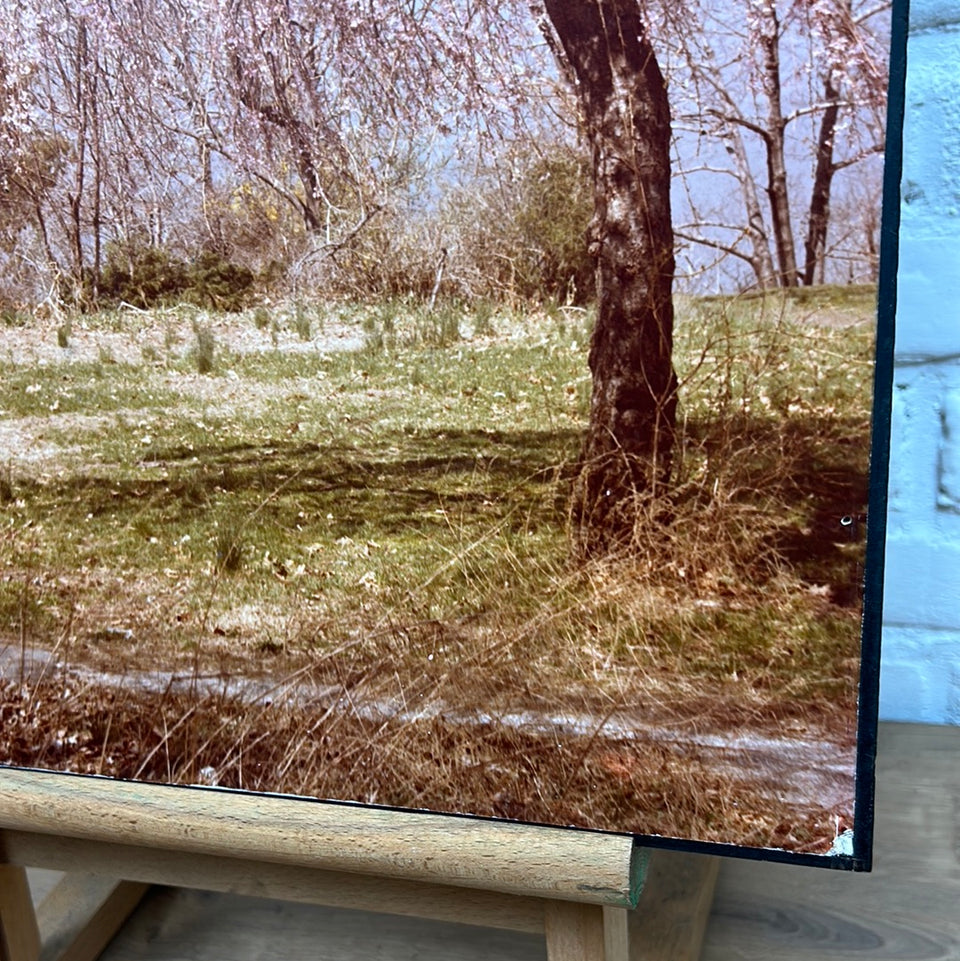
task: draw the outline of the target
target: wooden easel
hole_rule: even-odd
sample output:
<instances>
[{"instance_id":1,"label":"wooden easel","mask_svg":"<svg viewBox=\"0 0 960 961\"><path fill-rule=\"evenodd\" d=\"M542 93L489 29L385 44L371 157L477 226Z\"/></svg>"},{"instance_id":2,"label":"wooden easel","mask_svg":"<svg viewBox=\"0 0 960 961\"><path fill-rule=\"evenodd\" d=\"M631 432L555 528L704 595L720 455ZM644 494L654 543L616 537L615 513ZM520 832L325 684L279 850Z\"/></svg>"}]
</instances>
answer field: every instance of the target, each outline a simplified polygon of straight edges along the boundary
<instances>
[{"instance_id":1,"label":"wooden easel","mask_svg":"<svg viewBox=\"0 0 960 961\"><path fill-rule=\"evenodd\" d=\"M627 836L592 834L521 825L205 790L150 785L5 769L0 771L0 961L94 961L153 883L392 913L545 934L549 961L629 961L631 940L642 943L644 958L696 959L716 877L717 860L659 852L653 860ZM27 882L26 865L64 870L67 875L35 911Z\"/></svg>"}]
</instances>

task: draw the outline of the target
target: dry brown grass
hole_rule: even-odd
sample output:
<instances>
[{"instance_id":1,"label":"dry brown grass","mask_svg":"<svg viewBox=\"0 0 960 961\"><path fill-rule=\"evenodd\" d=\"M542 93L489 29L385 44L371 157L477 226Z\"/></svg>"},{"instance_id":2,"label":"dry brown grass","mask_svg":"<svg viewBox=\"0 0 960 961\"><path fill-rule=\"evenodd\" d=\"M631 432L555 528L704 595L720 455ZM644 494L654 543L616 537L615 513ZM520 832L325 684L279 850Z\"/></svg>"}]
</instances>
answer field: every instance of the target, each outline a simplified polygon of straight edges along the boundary
<instances>
[{"instance_id":1,"label":"dry brown grass","mask_svg":"<svg viewBox=\"0 0 960 961\"><path fill-rule=\"evenodd\" d=\"M84 370L51 378L17 367L3 404L31 418L49 417L54 404L111 411L71 458L7 472L8 525L0 531L1 758L6 762L164 781L195 782L800 850L824 850L851 813L858 660L859 539L838 523L865 505L869 336L805 327L794 318L757 316L752 306L745 317L691 322L676 347L685 392L675 482L668 496L637 503L635 541L627 555L579 566L566 551L565 504L586 402L582 332L533 330L539 341L359 354L328 357L233 357L232 416L219 419L205 405L225 385L202 383L203 397L172 398L169 384L194 385L197 374L107 370L91 387ZM732 744L738 736L779 742L775 770L753 769ZM797 787L827 757L850 771ZM18 672L19 649L66 663ZM255 386L249 422L240 418L247 385ZM490 429L510 414L510 430Z\"/></svg>"},{"instance_id":2,"label":"dry brown grass","mask_svg":"<svg viewBox=\"0 0 960 961\"><path fill-rule=\"evenodd\" d=\"M672 744L651 740L620 740L522 731L491 723L468 726L440 716L413 722L358 717L349 710L324 710L306 720L302 707L279 699L257 705L219 696L197 697L186 693L138 694L131 691L46 680L29 687L0 684L0 754L8 764L168 783L195 783L511 819L815 852L828 850L838 828L848 825L844 812L778 801L767 791L738 786Z\"/></svg>"}]
</instances>

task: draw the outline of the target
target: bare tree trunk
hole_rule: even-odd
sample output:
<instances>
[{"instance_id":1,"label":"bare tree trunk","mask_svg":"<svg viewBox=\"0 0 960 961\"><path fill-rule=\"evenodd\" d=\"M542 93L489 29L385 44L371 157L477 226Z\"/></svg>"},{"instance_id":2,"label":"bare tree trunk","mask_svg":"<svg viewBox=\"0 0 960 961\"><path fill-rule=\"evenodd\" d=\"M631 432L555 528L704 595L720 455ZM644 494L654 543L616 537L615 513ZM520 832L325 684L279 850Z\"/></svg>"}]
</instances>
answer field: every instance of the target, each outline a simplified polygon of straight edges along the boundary
<instances>
[{"instance_id":1,"label":"bare tree trunk","mask_svg":"<svg viewBox=\"0 0 960 961\"><path fill-rule=\"evenodd\" d=\"M593 384L589 424L572 495L571 514L576 550L580 556L601 554L627 546L636 531L638 498L648 496L669 479L675 432L677 380L672 366L674 253L670 201L670 115L665 83L634 0L597 0L572 3L567 0L546 0L545 8L577 81L577 88L593 156L595 207L590 229L590 245L597 258L598 315L589 355Z\"/></svg>"},{"instance_id":2,"label":"bare tree trunk","mask_svg":"<svg viewBox=\"0 0 960 961\"><path fill-rule=\"evenodd\" d=\"M763 137L764 132L754 124L746 121L737 103L725 85L720 72L712 61L697 62L692 51L688 51L687 57L695 72L713 88L721 106L706 112L717 117L721 136L734 163L747 218L745 231L750 243L750 255L738 254L750 264L761 290L779 286L777 273L771 253L767 229L759 197L756 179L751 168L743 135L744 127Z\"/></svg>"},{"instance_id":3,"label":"bare tree trunk","mask_svg":"<svg viewBox=\"0 0 960 961\"><path fill-rule=\"evenodd\" d=\"M85 79L89 64L86 24L82 20L78 26L77 43L74 66L75 76L74 104L78 120L73 192L68 195L70 214L68 233L74 262L72 266L76 294L82 290L84 261L83 242L83 224L82 215L86 176L86 153L89 118L87 109L88 99L85 94Z\"/></svg>"},{"instance_id":4,"label":"bare tree trunk","mask_svg":"<svg viewBox=\"0 0 960 961\"><path fill-rule=\"evenodd\" d=\"M87 93L91 123L91 138L92 142L91 157L93 167L92 200L91 220L93 248L93 259L87 296L91 305L95 305L99 297L99 286L102 268L102 194L104 175L103 143L100 114L98 104L99 93L98 86L100 64L91 64L91 76Z\"/></svg>"},{"instance_id":5,"label":"bare tree trunk","mask_svg":"<svg viewBox=\"0 0 960 961\"><path fill-rule=\"evenodd\" d=\"M834 140L840 107L839 100L839 91L828 72L824 82L824 100L827 105L821 118L816 154L816 162L810 200L803 277L804 284L808 286L824 280L824 271L827 233L830 214L830 201L833 177L836 170L834 162Z\"/></svg>"},{"instance_id":6,"label":"bare tree trunk","mask_svg":"<svg viewBox=\"0 0 960 961\"><path fill-rule=\"evenodd\" d=\"M303 196L297 201L306 229L314 235L323 229L322 203L323 190L310 145L310 139L302 121L286 100L285 83L278 81L279 92L266 90L258 76L247 68L235 51L231 56L231 66L236 79L239 99L247 108L256 113L266 122L283 131L287 137L295 160L295 166L303 188Z\"/></svg>"},{"instance_id":7,"label":"bare tree trunk","mask_svg":"<svg viewBox=\"0 0 960 961\"><path fill-rule=\"evenodd\" d=\"M750 239L751 253L749 260L761 289L768 289L778 286L776 270L770 251L768 238L755 180L750 168L741 130L733 123L728 123L728 129L725 136L738 169L738 176L747 216L747 235Z\"/></svg>"},{"instance_id":8,"label":"bare tree trunk","mask_svg":"<svg viewBox=\"0 0 960 961\"><path fill-rule=\"evenodd\" d=\"M780 285L784 287L797 286L799 281L795 248L791 222L784 146L786 121L782 113L779 51L780 27L774 0L763 0L763 27L760 40L762 48L764 72L763 83L768 105L767 125L765 134L768 175L768 192L771 208L771 217L778 260Z\"/></svg>"}]
</instances>

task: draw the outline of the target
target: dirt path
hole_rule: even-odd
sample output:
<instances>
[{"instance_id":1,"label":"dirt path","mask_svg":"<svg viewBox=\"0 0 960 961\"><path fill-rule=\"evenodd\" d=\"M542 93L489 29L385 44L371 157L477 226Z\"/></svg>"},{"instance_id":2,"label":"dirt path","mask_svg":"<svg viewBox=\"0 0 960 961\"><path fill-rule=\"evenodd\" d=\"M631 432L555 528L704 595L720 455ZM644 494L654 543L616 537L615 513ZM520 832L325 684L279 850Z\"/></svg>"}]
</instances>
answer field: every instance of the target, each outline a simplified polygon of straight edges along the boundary
<instances>
[{"instance_id":1,"label":"dirt path","mask_svg":"<svg viewBox=\"0 0 960 961\"><path fill-rule=\"evenodd\" d=\"M410 723L442 716L445 721L467 726L496 725L530 733L590 737L600 734L616 742L646 741L667 745L679 756L694 757L707 773L744 785L774 800L795 806L799 811L833 809L846 814L852 813L855 781L855 748L808 726L801 732L785 731L777 737L768 730L719 731L685 725L681 728L649 723L640 713L620 712L604 717L582 712L547 712L526 709L493 713L456 709L438 699L412 706L390 699L365 696L361 687L346 691L342 686L318 684L302 674L285 679L224 674L132 670L121 674L93 670L80 664L58 662L44 650L29 650L23 658L23 673L28 680L57 676L70 678L74 684L127 689L146 693L187 692L202 696L238 699L251 707L280 702L320 714L332 708L373 721L393 720ZM0 679L17 680L21 675L21 652L12 646L0 649Z\"/></svg>"}]
</instances>

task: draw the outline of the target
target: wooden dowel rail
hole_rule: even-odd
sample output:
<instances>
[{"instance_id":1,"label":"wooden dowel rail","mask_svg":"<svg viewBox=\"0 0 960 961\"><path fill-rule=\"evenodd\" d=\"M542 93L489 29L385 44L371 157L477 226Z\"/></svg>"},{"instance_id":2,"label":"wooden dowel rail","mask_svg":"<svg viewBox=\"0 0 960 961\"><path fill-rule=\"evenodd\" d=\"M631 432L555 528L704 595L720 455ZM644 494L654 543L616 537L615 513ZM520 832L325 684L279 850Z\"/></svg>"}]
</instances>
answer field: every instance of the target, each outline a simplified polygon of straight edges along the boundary
<instances>
[{"instance_id":1,"label":"wooden dowel rail","mask_svg":"<svg viewBox=\"0 0 960 961\"><path fill-rule=\"evenodd\" d=\"M646 959L696 959L716 875L716 861L685 854L653 859L650 886L645 883L651 851L636 848L631 837L516 824L210 789L154 785L0 766L0 961L94 961L153 883L366 910L545 934L548 961L629 961L636 942ZM48 867L67 873L35 913L27 884L26 867ZM640 911L631 911L644 888Z\"/></svg>"},{"instance_id":2,"label":"wooden dowel rail","mask_svg":"<svg viewBox=\"0 0 960 961\"><path fill-rule=\"evenodd\" d=\"M23 832L0 830L0 858L11 865L45 868L75 874L91 874L157 884L350 909L471 924L527 933L543 933L545 899L453 886L208 855L192 854Z\"/></svg>"},{"instance_id":3,"label":"wooden dowel rail","mask_svg":"<svg viewBox=\"0 0 960 961\"><path fill-rule=\"evenodd\" d=\"M517 895L628 908L636 905L643 882L647 853L636 848L631 837L437 815L431 815L208 789L153 785L55 773L3 768L0 772L0 829L178 852L488 890Z\"/></svg>"}]
</instances>

